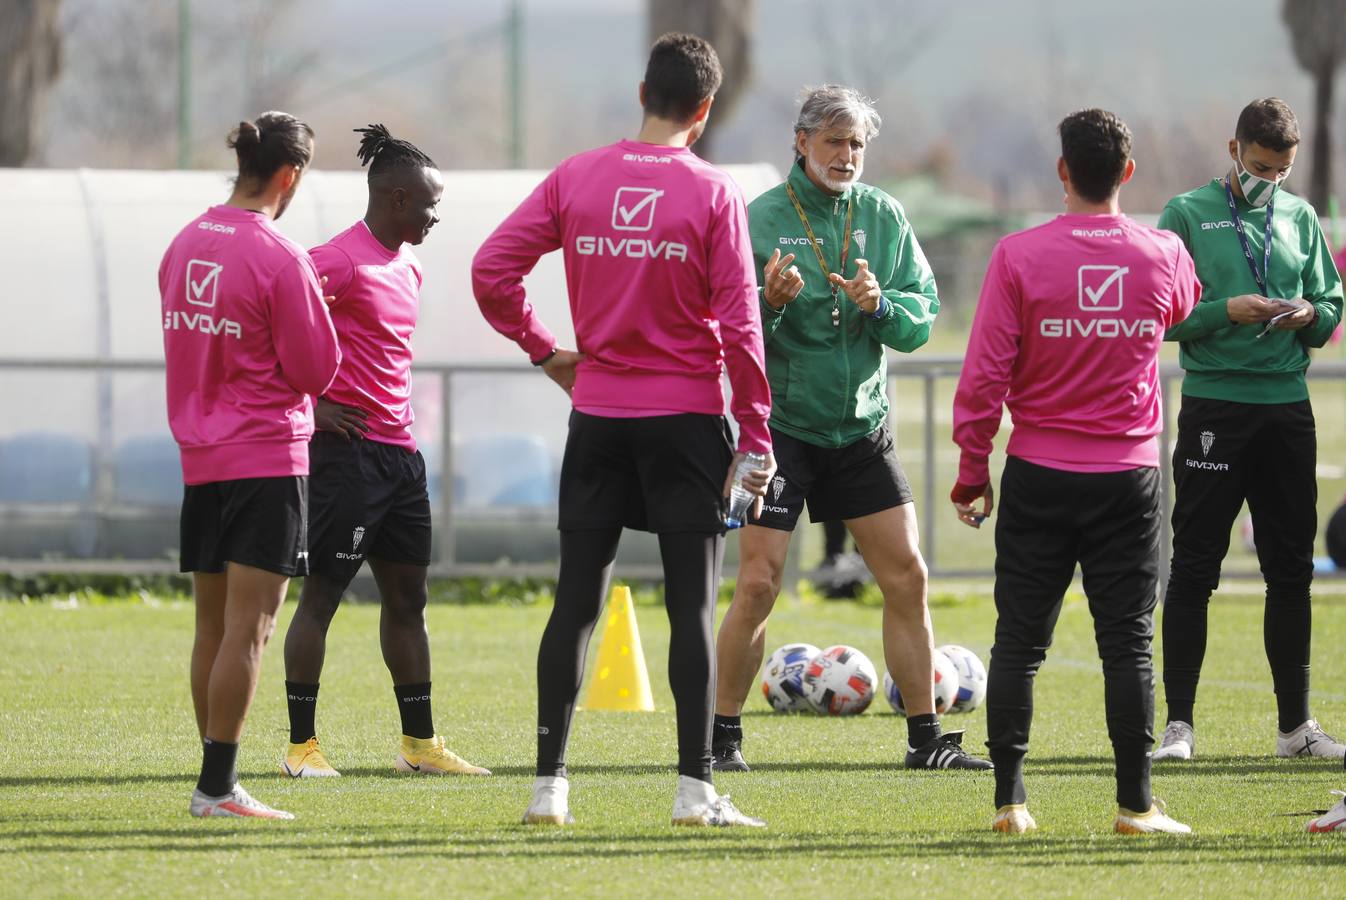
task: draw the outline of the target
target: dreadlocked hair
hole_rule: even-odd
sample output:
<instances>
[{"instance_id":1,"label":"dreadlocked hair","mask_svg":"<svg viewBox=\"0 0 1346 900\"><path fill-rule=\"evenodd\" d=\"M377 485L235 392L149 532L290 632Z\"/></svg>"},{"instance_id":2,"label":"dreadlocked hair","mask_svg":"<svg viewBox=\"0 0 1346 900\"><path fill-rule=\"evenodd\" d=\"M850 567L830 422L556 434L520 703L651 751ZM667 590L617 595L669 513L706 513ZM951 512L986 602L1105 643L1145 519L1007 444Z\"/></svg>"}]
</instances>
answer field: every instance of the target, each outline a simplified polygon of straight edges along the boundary
<instances>
[{"instance_id":1,"label":"dreadlocked hair","mask_svg":"<svg viewBox=\"0 0 1346 900\"><path fill-rule=\"evenodd\" d=\"M368 167L368 178L372 179L390 171L400 168L438 168L432 159L410 142L394 138L383 124L372 124L366 127L353 130L362 135L357 155L362 165Z\"/></svg>"}]
</instances>

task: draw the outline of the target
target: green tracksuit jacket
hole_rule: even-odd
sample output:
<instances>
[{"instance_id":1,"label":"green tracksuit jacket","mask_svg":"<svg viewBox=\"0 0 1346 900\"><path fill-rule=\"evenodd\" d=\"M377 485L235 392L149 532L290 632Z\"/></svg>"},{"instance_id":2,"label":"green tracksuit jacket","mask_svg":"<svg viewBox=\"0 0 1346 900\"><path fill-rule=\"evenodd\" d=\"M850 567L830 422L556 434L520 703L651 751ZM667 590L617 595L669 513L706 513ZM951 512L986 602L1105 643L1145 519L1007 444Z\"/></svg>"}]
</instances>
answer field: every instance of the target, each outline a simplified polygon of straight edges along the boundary
<instances>
[{"instance_id":1,"label":"green tracksuit jacket","mask_svg":"<svg viewBox=\"0 0 1346 900\"><path fill-rule=\"evenodd\" d=\"M768 376L772 394L771 428L820 447L843 447L874 431L888 416L885 347L909 353L926 343L939 308L934 277L900 204L882 190L859 183L837 198L817 188L797 163L787 177L820 244L830 271L837 272L845 233L847 202L853 203L852 238L843 277L854 278L858 259L866 259L880 286L888 307L878 319L867 316L838 288L840 327L832 325L832 288L807 240L805 229L782 183L748 205L749 224L757 270ZM762 299L764 265L778 248L783 256L791 252L805 284L801 293L778 313Z\"/></svg>"},{"instance_id":2,"label":"green tracksuit jacket","mask_svg":"<svg viewBox=\"0 0 1346 900\"><path fill-rule=\"evenodd\" d=\"M1190 317L1167 331L1165 339L1181 341L1180 360L1186 373L1182 391L1185 396L1258 404L1299 402L1309 397L1304 373L1309 363L1309 347L1322 347L1342 319L1343 287L1313 208L1302 199L1279 188L1274 197L1272 256L1265 278L1270 298L1303 298L1313 303L1319 314L1317 323L1296 331L1275 330L1258 339L1261 324L1235 325L1227 317L1227 300L1233 296L1259 293L1233 224L1222 178L1170 200L1157 224L1179 235L1192 255L1202 287L1202 299ZM1236 203L1252 255L1260 268L1264 259L1266 207L1255 208L1236 197Z\"/></svg>"}]
</instances>

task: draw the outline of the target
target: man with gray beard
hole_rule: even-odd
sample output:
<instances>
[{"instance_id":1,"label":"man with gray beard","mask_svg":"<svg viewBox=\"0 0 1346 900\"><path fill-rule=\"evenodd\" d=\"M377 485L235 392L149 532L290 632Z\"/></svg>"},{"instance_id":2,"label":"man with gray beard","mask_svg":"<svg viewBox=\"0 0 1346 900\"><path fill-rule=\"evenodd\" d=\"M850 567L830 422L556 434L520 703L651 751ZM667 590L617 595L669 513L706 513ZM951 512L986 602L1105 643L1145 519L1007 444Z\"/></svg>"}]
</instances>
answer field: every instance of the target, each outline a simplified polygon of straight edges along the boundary
<instances>
[{"instance_id":1,"label":"man with gray beard","mask_svg":"<svg viewBox=\"0 0 1346 900\"><path fill-rule=\"evenodd\" d=\"M742 529L737 590L717 637L718 677L713 747L716 770L747 771L741 751L741 708L763 659L766 620L778 595L791 534L806 501L812 522L844 521L884 596L883 631L885 661L908 711L905 766L916 768L990 769L991 763L970 757L960 746L962 732L942 734L933 699L932 632L926 600L927 570L919 550L912 492L898 460L888 425L886 350L912 352L926 343L939 307L933 275L899 203L885 192L859 182L867 144L877 135L881 121L871 102L849 87L829 84L806 93L794 130L794 164L785 183L763 194L748 207L772 400L771 430L779 472L768 489L762 515Z\"/></svg>"}]
</instances>

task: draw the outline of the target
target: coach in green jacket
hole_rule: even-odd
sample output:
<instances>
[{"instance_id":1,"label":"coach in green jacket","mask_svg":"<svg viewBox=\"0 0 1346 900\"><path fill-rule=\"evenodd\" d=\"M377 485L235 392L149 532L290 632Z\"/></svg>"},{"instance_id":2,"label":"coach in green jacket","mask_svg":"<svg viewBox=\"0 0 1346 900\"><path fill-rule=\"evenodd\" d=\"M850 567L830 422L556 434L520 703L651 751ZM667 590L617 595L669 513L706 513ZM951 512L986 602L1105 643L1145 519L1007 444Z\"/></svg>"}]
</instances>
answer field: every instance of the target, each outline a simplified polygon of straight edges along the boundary
<instances>
[{"instance_id":1,"label":"coach in green jacket","mask_svg":"<svg viewBox=\"0 0 1346 900\"><path fill-rule=\"evenodd\" d=\"M971 758L960 746L961 733L942 735L932 696L932 637L926 599L926 568L919 551L911 491L898 461L887 421L886 348L909 352L926 343L939 307L933 276L899 203L881 190L859 183L867 143L878 133L880 119L870 103L850 88L830 85L808 92L795 125L795 162L785 183L763 194L747 208L757 266L768 373L772 394L771 428L778 473L770 485L761 517L741 531L737 589L718 636L717 698L712 763L718 770L748 770L741 751L741 709L764 656L765 622L778 594L792 531L806 502L813 522L844 520L884 595L883 632L886 662L908 711L907 767L990 769L990 762ZM819 698L838 712L851 701L840 693Z\"/></svg>"},{"instance_id":2,"label":"coach in green jacket","mask_svg":"<svg viewBox=\"0 0 1346 900\"><path fill-rule=\"evenodd\" d=\"M1290 173L1300 139L1296 117L1286 104L1275 98L1254 101L1242 111L1228 149L1233 164L1226 175L1168 202L1158 226L1177 232L1189 249L1202 284L1202 300L1187 320L1169 330L1165 338L1180 341L1184 378L1174 457L1173 557L1163 611L1163 669L1169 723L1153 760L1189 760L1195 753L1194 703L1207 641L1207 607L1218 582L1234 519L1246 500L1253 520L1259 564L1266 583L1264 639L1278 707L1277 756L1344 756L1346 746L1323 731L1309 713L1310 599L1316 519L1316 430L1305 376L1311 348L1323 346L1342 318L1342 285L1313 208L1280 186Z\"/></svg>"}]
</instances>

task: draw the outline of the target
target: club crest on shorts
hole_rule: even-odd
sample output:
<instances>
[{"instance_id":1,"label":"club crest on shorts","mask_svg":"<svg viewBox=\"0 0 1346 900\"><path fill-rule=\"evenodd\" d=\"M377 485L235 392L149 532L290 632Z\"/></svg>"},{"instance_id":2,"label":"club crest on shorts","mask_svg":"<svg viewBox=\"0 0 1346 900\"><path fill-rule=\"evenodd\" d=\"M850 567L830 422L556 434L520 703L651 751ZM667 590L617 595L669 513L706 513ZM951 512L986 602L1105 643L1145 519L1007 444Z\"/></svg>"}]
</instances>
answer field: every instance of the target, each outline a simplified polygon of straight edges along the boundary
<instances>
[{"instance_id":1,"label":"club crest on shorts","mask_svg":"<svg viewBox=\"0 0 1346 900\"><path fill-rule=\"evenodd\" d=\"M775 476L772 481L772 490L773 502L778 502L785 486L785 479L781 476Z\"/></svg>"},{"instance_id":2,"label":"club crest on shorts","mask_svg":"<svg viewBox=\"0 0 1346 900\"><path fill-rule=\"evenodd\" d=\"M1203 431L1200 435L1200 440L1203 454L1203 458L1207 457L1209 452L1213 445L1215 435L1210 431Z\"/></svg>"},{"instance_id":3,"label":"club crest on shorts","mask_svg":"<svg viewBox=\"0 0 1346 900\"><path fill-rule=\"evenodd\" d=\"M365 528L362 526L358 526L353 530L352 553L353 553L357 550L365 532Z\"/></svg>"}]
</instances>

